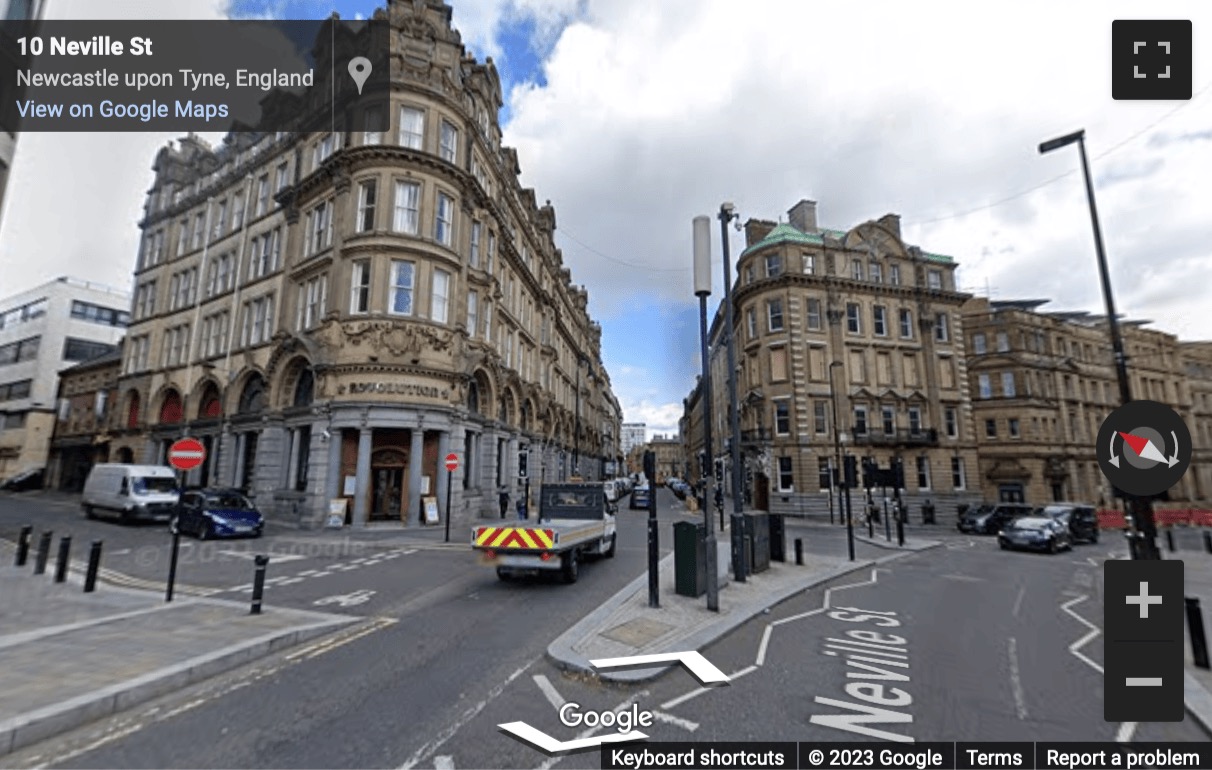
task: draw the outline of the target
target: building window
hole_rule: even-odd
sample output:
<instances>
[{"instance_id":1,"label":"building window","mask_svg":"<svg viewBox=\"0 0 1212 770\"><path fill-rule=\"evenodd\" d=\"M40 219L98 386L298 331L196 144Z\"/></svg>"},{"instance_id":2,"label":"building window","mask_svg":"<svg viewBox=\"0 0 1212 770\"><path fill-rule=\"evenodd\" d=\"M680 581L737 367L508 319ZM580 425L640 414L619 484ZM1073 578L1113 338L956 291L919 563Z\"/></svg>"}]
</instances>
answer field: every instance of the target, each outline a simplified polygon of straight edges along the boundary
<instances>
[{"instance_id":1,"label":"building window","mask_svg":"<svg viewBox=\"0 0 1212 770\"><path fill-rule=\"evenodd\" d=\"M227 200L223 200L218 204L212 230L212 239L222 236L224 232L228 204Z\"/></svg>"},{"instance_id":2,"label":"building window","mask_svg":"<svg viewBox=\"0 0 1212 770\"><path fill-rule=\"evenodd\" d=\"M895 409L891 406L881 406L882 427L883 433L890 436L895 433Z\"/></svg>"},{"instance_id":3,"label":"building window","mask_svg":"<svg viewBox=\"0 0 1212 770\"><path fill-rule=\"evenodd\" d=\"M334 149L334 135L330 133L324 135L315 146L313 167L317 168L330 157Z\"/></svg>"},{"instance_id":4,"label":"building window","mask_svg":"<svg viewBox=\"0 0 1212 770\"><path fill-rule=\"evenodd\" d=\"M430 319L445 324L448 320L448 312L450 281L450 273L436 268L432 275L431 304Z\"/></svg>"},{"instance_id":5,"label":"building window","mask_svg":"<svg viewBox=\"0 0 1212 770\"><path fill-rule=\"evenodd\" d=\"M987 438L997 438L997 425L995 419L990 418L985 420L985 433Z\"/></svg>"},{"instance_id":6,"label":"building window","mask_svg":"<svg viewBox=\"0 0 1212 770\"><path fill-rule=\"evenodd\" d=\"M861 260L856 259L852 261L852 278L857 281L863 281L863 264Z\"/></svg>"},{"instance_id":7,"label":"building window","mask_svg":"<svg viewBox=\"0 0 1212 770\"><path fill-rule=\"evenodd\" d=\"M496 248L496 235L494 231L489 231L487 241L487 246L485 252L484 268L485 272L491 274L493 270L493 265Z\"/></svg>"},{"instance_id":8,"label":"building window","mask_svg":"<svg viewBox=\"0 0 1212 770\"><path fill-rule=\"evenodd\" d=\"M882 274L882 267L880 263L874 261L869 263L869 273L871 282L880 283L883 283Z\"/></svg>"},{"instance_id":9,"label":"building window","mask_svg":"<svg viewBox=\"0 0 1212 770\"><path fill-rule=\"evenodd\" d=\"M369 232L375 230L375 214L377 187L377 182L373 179L362 182L359 186L358 209L356 226L357 232Z\"/></svg>"},{"instance_id":10,"label":"building window","mask_svg":"<svg viewBox=\"0 0 1212 770\"><path fill-rule=\"evenodd\" d=\"M469 261L469 267L478 268L480 264L480 246L482 227L482 223L478 220L473 220L471 227Z\"/></svg>"},{"instance_id":11,"label":"building window","mask_svg":"<svg viewBox=\"0 0 1212 770\"><path fill-rule=\"evenodd\" d=\"M963 457L951 457L952 484L955 490L960 491L966 489L966 477Z\"/></svg>"},{"instance_id":12,"label":"building window","mask_svg":"<svg viewBox=\"0 0 1212 770\"><path fill-rule=\"evenodd\" d=\"M1010 352L1010 346L1008 332L998 332L996 336L997 342L997 350L1000 352Z\"/></svg>"},{"instance_id":13,"label":"building window","mask_svg":"<svg viewBox=\"0 0 1212 770\"><path fill-rule=\"evenodd\" d=\"M15 400L28 398L31 392L32 380L26 380L16 381L5 383L0 383L0 401ZM7 422L7 427L16 427L11 422ZM8 417L11 421L12 416Z\"/></svg>"},{"instance_id":14,"label":"building window","mask_svg":"<svg viewBox=\"0 0 1212 770\"><path fill-rule=\"evenodd\" d=\"M108 344L69 337L65 341L62 358L66 361L86 361L113 351L115 346ZM34 346L34 355L36 356L38 338L33 338L35 342ZM0 348L0 363L3 363L3 348Z\"/></svg>"},{"instance_id":15,"label":"building window","mask_svg":"<svg viewBox=\"0 0 1212 770\"><path fill-rule=\"evenodd\" d=\"M868 432L868 410L866 406L860 405L854 406L854 432L856 436L865 436Z\"/></svg>"},{"instance_id":16,"label":"building window","mask_svg":"<svg viewBox=\"0 0 1212 770\"><path fill-rule=\"evenodd\" d=\"M935 340L941 342L946 342L950 339L949 328L949 316L945 313L940 313L936 315L935 332Z\"/></svg>"},{"instance_id":17,"label":"building window","mask_svg":"<svg viewBox=\"0 0 1212 770\"><path fill-rule=\"evenodd\" d=\"M829 458L821 456L818 460L818 483L821 490L826 490L831 488L832 482L831 464Z\"/></svg>"},{"instance_id":18,"label":"building window","mask_svg":"<svg viewBox=\"0 0 1212 770\"><path fill-rule=\"evenodd\" d=\"M876 305L873 308L873 331L875 335L880 337L887 336L887 328L886 309L884 306Z\"/></svg>"},{"instance_id":19,"label":"building window","mask_svg":"<svg viewBox=\"0 0 1212 770\"><path fill-rule=\"evenodd\" d=\"M783 327L783 322L782 305L781 298L767 301L768 319L768 328L770 332L782 331Z\"/></svg>"},{"instance_id":20,"label":"building window","mask_svg":"<svg viewBox=\"0 0 1212 770\"><path fill-rule=\"evenodd\" d=\"M811 274L815 273L815 255L811 254L803 254L803 273L807 274Z\"/></svg>"},{"instance_id":21,"label":"building window","mask_svg":"<svg viewBox=\"0 0 1212 770\"><path fill-rule=\"evenodd\" d=\"M453 229L455 206L453 198L443 193L439 193L435 221L435 240L446 246L451 246L453 238Z\"/></svg>"},{"instance_id":22,"label":"building window","mask_svg":"<svg viewBox=\"0 0 1212 770\"><path fill-rule=\"evenodd\" d=\"M259 344L266 341L273 335L273 294L263 296L251 301L244 303L244 321L242 331L242 341L245 346Z\"/></svg>"},{"instance_id":23,"label":"building window","mask_svg":"<svg viewBox=\"0 0 1212 770\"><path fill-rule=\"evenodd\" d=\"M752 264L750 264L745 267L744 274L744 284L748 285L754 282L754 268Z\"/></svg>"},{"instance_id":24,"label":"building window","mask_svg":"<svg viewBox=\"0 0 1212 770\"><path fill-rule=\"evenodd\" d=\"M202 240L204 236L205 222L205 216L202 212L195 215L191 247L195 250L200 248Z\"/></svg>"},{"instance_id":25,"label":"building window","mask_svg":"<svg viewBox=\"0 0 1212 770\"><path fill-rule=\"evenodd\" d=\"M417 235L419 231L419 204L421 187L419 183L399 181L396 183L395 206L393 221L393 231L413 235Z\"/></svg>"},{"instance_id":26,"label":"building window","mask_svg":"<svg viewBox=\"0 0 1212 770\"><path fill-rule=\"evenodd\" d=\"M276 167L275 176L275 192L282 192L290 183L288 162L284 161Z\"/></svg>"},{"instance_id":27,"label":"building window","mask_svg":"<svg viewBox=\"0 0 1212 770\"><path fill-rule=\"evenodd\" d=\"M899 309L899 329L900 337L904 339L912 339L913 335L912 312L908 309Z\"/></svg>"},{"instance_id":28,"label":"building window","mask_svg":"<svg viewBox=\"0 0 1212 770\"><path fill-rule=\"evenodd\" d=\"M746 310L746 326L748 339L754 339L757 337L756 316L755 309L751 307Z\"/></svg>"},{"instance_id":29,"label":"building window","mask_svg":"<svg viewBox=\"0 0 1212 770\"><path fill-rule=\"evenodd\" d=\"M1011 438L1021 438L1020 426L1020 422L1018 418L1008 418L1008 433Z\"/></svg>"},{"instance_id":30,"label":"building window","mask_svg":"<svg viewBox=\"0 0 1212 770\"><path fill-rule=\"evenodd\" d=\"M0 347L0 365L6 365L37 358L41 340L41 336L33 336ZM83 359L68 359L72 360L85 360Z\"/></svg>"},{"instance_id":31,"label":"building window","mask_svg":"<svg viewBox=\"0 0 1212 770\"><path fill-rule=\"evenodd\" d=\"M911 436L917 436L921 434L922 430L921 407L908 407L909 429Z\"/></svg>"},{"instance_id":32,"label":"building window","mask_svg":"<svg viewBox=\"0 0 1212 770\"><path fill-rule=\"evenodd\" d=\"M827 402L818 400L814 402L814 432L819 435L823 435L827 433Z\"/></svg>"},{"instance_id":33,"label":"building window","mask_svg":"<svg viewBox=\"0 0 1212 770\"><path fill-rule=\"evenodd\" d=\"M847 303L846 309L847 319L847 329L849 333L856 334L861 334L860 306L856 303Z\"/></svg>"},{"instance_id":34,"label":"building window","mask_svg":"<svg viewBox=\"0 0 1212 770\"><path fill-rule=\"evenodd\" d=\"M366 109L364 113L364 126L376 126L382 124L382 110L377 106L373 106ZM376 145L382 143L382 131L369 128L363 132L362 145Z\"/></svg>"},{"instance_id":35,"label":"building window","mask_svg":"<svg viewBox=\"0 0 1212 770\"><path fill-rule=\"evenodd\" d=\"M821 311L821 304L819 299L813 298L808 298L806 304L807 311L806 316L807 328L810 330L821 330L822 326Z\"/></svg>"},{"instance_id":36,"label":"building window","mask_svg":"<svg viewBox=\"0 0 1212 770\"><path fill-rule=\"evenodd\" d=\"M942 290L942 275L940 271L936 270L931 270L927 272L927 285L930 290Z\"/></svg>"},{"instance_id":37,"label":"building window","mask_svg":"<svg viewBox=\"0 0 1212 770\"><path fill-rule=\"evenodd\" d=\"M363 314L369 312L370 280L370 262L366 260L352 262L350 300L350 314Z\"/></svg>"},{"instance_id":38,"label":"building window","mask_svg":"<svg viewBox=\"0 0 1212 770\"><path fill-rule=\"evenodd\" d=\"M785 381L788 377L787 347L783 346L775 347L770 349L771 373L771 380L776 382L781 381Z\"/></svg>"},{"instance_id":39,"label":"building window","mask_svg":"<svg viewBox=\"0 0 1212 770\"><path fill-rule=\"evenodd\" d=\"M1016 396L1015 378L1013 372L1003 372L1001 376L1002 380L1002 384L1003 396L1007 398L1012 398Z\"/></svg>"},{"instance_id":40,"label":"building window","mask_svg":"<svg viewBox=\"0 0 1212 770\"><path fill-rule=\"evenodd\" d=\"M126 327L130 322L130 313L113 309L74 299L71 306L70 314L71 318L107 326ZM1 329L4 324L0 324Z\"/></svg>"},{"instance_id":41,"label":"building window","mask_svg":"<svg viewBox=\"0 0 1212 770\"><path fill-rule=\"evenodd\" d=\"M237 195L233 200L233 204L231 228L233 232L240 229L243 224L244 218L245 198Z\"/></svg>"},{"instance_id":42,"label":"building window","mask_svg":"<svg viewBox=\"0 0 1212 770\"><path fill-rule=\"evenodd\" d=\"M772 254L765 257L765 274L767 278L775 278L783 272L783 267L782 256L778 254Z\"/></svg>"},{"instance_id":43,"label":"building window","mask_svg":"<svg viewBox=\"0 0 1212 770\"><path fill-rule=\"evenodd\" d=\"M957 410L952 407L947 407L944 412L944 418L946 435L951 438L958 438L958 429Z\"/></svg>"},{"instance_id":44,"label":"building window","mask_svg":"<svg viewBox=\"0 0 1212 770\"><path fill-rule=\"evenodd\" d=\"M781 399L774 402L774 420L775 434L781 436L789 435L790 431L790 407L789 402L785 399Z\"/></svg>"},{"instance_id":45,"label":"building window","mask_svg":"<svg viewBox=\"0 0 1212 770\"><path fill-rule=\"evenodd\" d=\"M458 132L457 128L450 122L444 120L441 121L439 154L442 159L450 163L456 163L457 156Z\"/></svg>"},{"instance_id":46,"label":"building window","mask_svg":"<svg viewBox=\"0 0 1212 770\"><path fill-rule=\"evenodd\" d=\"M892 285L897 286L901 285L901 273L899 264L893 263L890 266L890 270L889 283Z\"/></svg>"},{"instance_id":47,"label":"building window","mask_svg":"<svg viewBox=\"0 0 1212 770\"><path fill-rule=\"evenodd\" d=\"M467 301L467 311L466 326L469 336L474 339L478 336L478 292L474 291L469 291Z\"/></svg>"},{"instance_id":48,"label":"building window","mask_svg":"<svg viewBox=\"0 0 1212 770\"><path fill-rule=\"evenodd\" d=\"M987 351L987 343L986 336L983 332L979 332L972 335L973 347L973 353L977 355L984 355Z\"/></svg>"},{"instance_id":49,"label":"building window","mask_svg":"<svg viewBox=\"0 0 1212 770\"><path fill-rule=\"evenodd\" d=\"M778 460L779 491L784 492L789 492L793 491L793 481L792 458L787 456L780 456Z\"/></svg>"},{"instance_id":50,"label":"building window","mask_svg":"<svg viewBox=\"0 0 1212 770\"><path fill-rule=\"evenodd\" d=\"M979 397L982 399L988 399L992 397L990 376L987 374L978 374L978 383Z\"/></svg>"},{"instance_id":51,"label":"building window","mask_svg":"<svg viewBox=\"0 0 1212 770\"><path fill-rule=\"evenodd\" d=\"M392 260L391 312L400 315L413 315L413 296L415 265L410 261Z\"/></svg>"},{"instance_id":52,"label":"building window","mask_svg":"<svg viewBox=\"0 0 1212 770\"><path fill-rule=\"evenodd\" d=\"M411 107L402 107L400 113L399 138L399 144L404 147L418 150L423 149L424 137L424 111Z\"/></svg>"},{"instance_id":53,"label":"building window","mask_svg":"<svg viewBox=\"0 0 1212 770\"><path fill-rule=\"evenodd\" d=\"M918 488L921 491L927 491L931 488L930 469L929 457L919 456L916 461Z\"/></svg>"},{"instance_id":54,"label":"building window","mask_svg":"<svg viewBox=\"0 0 1212 770\"><path fill-rule=\"evenodd\" d=\"M299 298L299 304L297 312L297 328L301 330L308 329L318 324L323 315L326 302L327 286L327 274L313 277L300 287Z\"/></svg>"}]
</instances>

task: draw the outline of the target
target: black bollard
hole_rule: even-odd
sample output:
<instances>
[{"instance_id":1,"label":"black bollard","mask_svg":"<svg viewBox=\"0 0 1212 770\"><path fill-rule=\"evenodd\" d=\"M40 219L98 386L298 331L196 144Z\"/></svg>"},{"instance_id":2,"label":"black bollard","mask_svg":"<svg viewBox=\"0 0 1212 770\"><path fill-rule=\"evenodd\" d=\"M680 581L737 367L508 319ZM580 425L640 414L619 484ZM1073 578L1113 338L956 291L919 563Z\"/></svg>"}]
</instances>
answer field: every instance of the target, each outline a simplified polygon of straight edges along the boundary
<instances>
[{"instance_id":1,"label":"black bollard","mask_svg":"<svg viewBox=\"0 0 1212 770\"><path fill-rule=\"evenodd\" d=\"M28 555L30 540L32 533L32 526L26 525L21 528L18 540L15 562L15 567L20 567L25 566Z\"/></svg>"},{"instance_id":2,"label":"black bollard","mask_svg":"<svg viewBox=\"0 0 1212 770\"><path fill-rule=\"evenodd\" d=\"M54 578L54 582L59 583L65 582L70 559L71 536L63 536L60 540Z\"/></svg>"},{"instance_id":3,"label":"black bollard","mask_svg":"<svg viewBox=\"0 0 1212 770\"><path fill-rule=\"evenodd\" d=\"M180 538L179 530L172 533L169 571L166 588L166 596L165 601L169 602L173 601L176 574L178 561Z\"/></svg>"},{"instance_id":4,"label":"black bollard","mask_svg":"<svg viewBox=\"0 0 1212 770\"><path fill-rule=\"evenodd\" d=\"M43 532L40 538L36 555L34 574L40 575L45 573L46 566L53 537L53 531Z\"/></svg>"},{"instance_id":5,"label":"black bollard","mask_svg":"<svg viewBox=\"0 0 1212 770\"><path fill-rule=\"evenodd\" d=\"M1200 599L1192 597L1185 597L1186 613L1194 663L1198 667L1205 669L1210 669L1208 649L1200 606Z\"/></svg>"},{"instance_id":6,"label":"black bollard","mask_svg":"<svg viewBox=\"0 0 1212 770\"><path fill-rule=\"evenodd\" d=\"M796 538L794 542L795 556L795 564L801 566L804 564L803 557L803 542L802 538Z\"/></svg>"},{"instance_id":7,"label":"black bollard","mask_svg":"<svg viewBox=\"0 0 1212 770\"><path fill-rule=\"evenodd\" d=\"M95 591L96 582L98 573L102 549L103 541L95 540L91 545L87 570L83 589L86 593Z\"/></svg>"},{"instance_id":8,"label":"black bollard","mask_svg":"<svg viewBox=\"0 0 1212 770\"><path fill-rule=\"evenodd\" d=\"M903 518L898 516L897 521L897 531L898 545L903 547L905 543L904 524Z\"/></svg>"},{"instance_id":9,"label":"black bollard","mask_svg":"<svg viewBox=\"0 0 1212 770\"><path fill-rule=\"evenodd\" d=\"M1212 532L1204 531L1203 533L1203 537L1205 549L1208 553L1212 553Z\"/></svg>"},{"instance_id":10,"label":"black bollard","mask_svg":"<svg viewBox=\"0 0 1212 770\"><path fill-rule=\"evenodd\" d=\"M1176 546L1172 529L1167 528L1166 532L1166 536L1168 548L1171 552L1176 552Z\"/></svg>"},{"instance_id":11,"label":"black bollard","mask_svg":"<svg viewBox=\"0 0 1212 770\"><path fill-rule=\"evenodd\" d=\"M264 588L266 569L269 561L269 557L265 555L257 555L255 558L255 572L250 614L261 614L263 592Z\"/></svg>"}]
</instances>

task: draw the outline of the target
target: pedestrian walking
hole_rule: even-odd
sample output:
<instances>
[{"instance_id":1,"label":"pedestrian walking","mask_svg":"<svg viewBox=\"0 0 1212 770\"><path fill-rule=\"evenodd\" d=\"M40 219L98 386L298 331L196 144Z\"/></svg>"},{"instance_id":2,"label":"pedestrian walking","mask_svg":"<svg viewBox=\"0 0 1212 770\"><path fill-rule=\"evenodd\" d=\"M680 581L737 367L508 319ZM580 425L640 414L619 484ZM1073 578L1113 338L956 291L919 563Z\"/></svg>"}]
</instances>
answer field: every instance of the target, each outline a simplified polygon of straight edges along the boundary
<instances>
[{"instance_id":1,"label":"pedestrian walking","mask_svg":"<svg viewBox=\"0 0 1212 770\"><path fill-rule=\"evenodd\" d=\"M527 501L524 498L520 498L517 502L517 509L518 519L524 521L528 519Z\"/></svg>"},{"instance_id":2,"label":"pedestrian walking","mask_svg":"<svg viewBox=\"0 0 1212 770\"><path fill-rule=\"evenodd\" d=\"M510 503L510 496L506 488L503 486L499 494L500 518L505 519L507 515Z\"/></svg>"}]
</instances>

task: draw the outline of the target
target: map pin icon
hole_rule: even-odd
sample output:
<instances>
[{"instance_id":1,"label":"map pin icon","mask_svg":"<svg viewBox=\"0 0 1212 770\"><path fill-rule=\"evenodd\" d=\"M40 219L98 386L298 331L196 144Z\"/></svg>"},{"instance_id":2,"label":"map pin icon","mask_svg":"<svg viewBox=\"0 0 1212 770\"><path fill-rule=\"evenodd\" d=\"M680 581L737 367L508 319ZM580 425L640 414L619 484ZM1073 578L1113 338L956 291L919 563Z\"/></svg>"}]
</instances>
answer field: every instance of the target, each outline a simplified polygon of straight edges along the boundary
<instances>
[{"instance_id":1,"label":"map pin icon","mask_svg":"<svg viewBox=\"0 0 1212 770\"><path fill-rule=\"evenodd\" d=\"M350 60L348 67L349 73L357 86L359 95L361 95L364 84L371 74L372 69L372 65L369 59L359 56Z\"/></svg>"}]
</instances>

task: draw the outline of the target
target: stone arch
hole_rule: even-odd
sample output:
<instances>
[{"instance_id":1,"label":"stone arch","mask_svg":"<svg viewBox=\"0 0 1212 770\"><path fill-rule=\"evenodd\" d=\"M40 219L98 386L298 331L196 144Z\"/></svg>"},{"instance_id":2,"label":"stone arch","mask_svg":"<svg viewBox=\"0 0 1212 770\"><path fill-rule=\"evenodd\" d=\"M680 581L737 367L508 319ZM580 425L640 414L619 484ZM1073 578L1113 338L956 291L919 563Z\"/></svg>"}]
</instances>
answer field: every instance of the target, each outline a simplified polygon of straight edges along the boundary
<instances>
[{"instance_id":1,"label":"stone arch","mask_svg":"<svg viewBox=\"0 0 1212 770\"><path fill-rule=\"evenodd\" d=\"M535 426L534 407L532 399L525 397L522 402L519 411L519 418L518 423L521 430L527 432L533 431Z\"/></svg>"},{"instance_id":2,"label":"stone arch","mask_svg":"<svg viewBox=\"0 0 1212 770\"><path fill-rule=\"evenodd\" d=\"M201 419L216 419L222 417L223 407L221 390L216 382L208 379L203 382L198 390L198 408L196 418Z\"/></svg>"},{"instance_id":3,"label":"stone arch","mask_svg":"<svg viewBox=\"0 0 1212 770\"><path fill-rule=\"evenodd\" d=\"M516 425L517 400L513 388L509 387L505 387L502 391L501 397L499 401L497 413L497 419L501 422L507 425Z\"/></svg>"},{"instance_id":4,"label":"stone arch","mask_svg":"<svg viewBox=\"0 0 1212 770\"><path fill-rule=\"evenodd\" d=\"M483 369L476 369L471 375L468 382L466 401L465 405L471 413L489 417L494 414L493 405L495 401L491 379Z\"/></svg>"},{"instance_id":5,"label":"stone arch","mask_svg":"<svg viewBox=\"0 0 1212 770\"><path fill-rule=\"evenodd\" d=\"M254 372L245 379L243 386L239 392L239 396L236 406L236 413L242 415L253 415L262 412L268 405L267 387L264 377L258 372Z\"/></svg>"},{"instance_id":6,"label":"stone arch","mask_svg":"<svg viewBox=\"0 0 1212 770\"><path fill-rule=\"evenodd\" d=\"M142 400L138 390L132 388L127 392L125 400L125 427L129 429L137 428L142 418Z\"/></svg>"},{"instance_id":7,"label":"stone arch","mask_svg":"<svg viewBox=\"0 0 1212 770\"><path fill-rule=\"evenodd\" d=\"M184 417L184 405L180 392L174 387L169 386L161 392L157 423L163 425L170 425L180 423Z\"/></svg>"},{"instance_id":8,"label":"stone arch","mask_svg":"<svg viewBox=\"0 0 1212 770\"><path fill-rule=\"evenodd\" d=\"M283 408L310 406L314 400L317 381L313 367L309 359L303 356L295 356L280 368L281 374L277 379L276 396L273 400Z\"/></svg>"}]
</instances>

